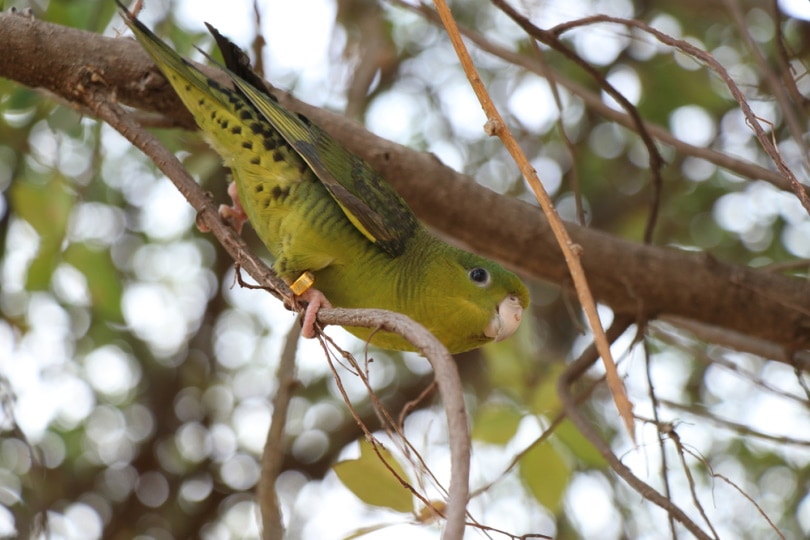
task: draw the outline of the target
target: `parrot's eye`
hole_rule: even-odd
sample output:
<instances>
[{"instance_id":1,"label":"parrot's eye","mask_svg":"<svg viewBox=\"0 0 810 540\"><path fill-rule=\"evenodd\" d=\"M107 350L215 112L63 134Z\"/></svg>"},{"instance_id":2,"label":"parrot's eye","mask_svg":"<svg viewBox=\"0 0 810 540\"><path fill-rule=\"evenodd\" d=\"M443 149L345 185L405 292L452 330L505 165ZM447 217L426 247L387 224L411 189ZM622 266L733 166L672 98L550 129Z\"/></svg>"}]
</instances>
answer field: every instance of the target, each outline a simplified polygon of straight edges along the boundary
<instances>
[{"instance_id":1,"label":"parrot's eye","mask_svg":"<svg viewBox=\"0 0 810 540\"><path fill-rule=\"evenodd\" d=\"M490 275L488 271L483 268L478 267L471 269L468 273L469 277L473 282L482 287L487 286L490 282Z\"/></svg>"}]
</instances>

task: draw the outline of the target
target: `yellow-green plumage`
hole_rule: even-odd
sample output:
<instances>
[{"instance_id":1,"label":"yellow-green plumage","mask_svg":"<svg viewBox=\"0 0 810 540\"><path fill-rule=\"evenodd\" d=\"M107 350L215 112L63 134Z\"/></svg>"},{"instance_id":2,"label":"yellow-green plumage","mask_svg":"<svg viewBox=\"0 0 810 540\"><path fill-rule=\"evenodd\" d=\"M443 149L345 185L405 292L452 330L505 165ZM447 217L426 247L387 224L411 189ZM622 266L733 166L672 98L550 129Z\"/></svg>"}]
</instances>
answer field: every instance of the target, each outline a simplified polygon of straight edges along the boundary
<instances>
[{"instance_id":1,"label":"yellow-green plumage","mask_svg":"<svg viewBox=\"0 0 810 540\"><path fill-rule=\"evenodd\" d=\"M518 322L529 301L527 287L513 274L492 261L455 248L437 239L421 225L401 198L367 163L349 152L312 122L281 107L248 67L244 54L209 25L222 51L234 89L224 87L186 62L130 14L125 12L128 25L191 112L205 136L232 171L242 206L251 224L274 258L274 268L289 284L307 270L315 276L315 286L336 306L351 308L381 308L403 313L426 326L455 354L506 336L500 336L499 308L509 298ZM412 350L412 346L399 336L376 332L371 342L385 348ZM357 337L368 338L372 330L348 327ZM505 335L511 334L517 326L510 321Z\"/></svg>"}]
</instances>

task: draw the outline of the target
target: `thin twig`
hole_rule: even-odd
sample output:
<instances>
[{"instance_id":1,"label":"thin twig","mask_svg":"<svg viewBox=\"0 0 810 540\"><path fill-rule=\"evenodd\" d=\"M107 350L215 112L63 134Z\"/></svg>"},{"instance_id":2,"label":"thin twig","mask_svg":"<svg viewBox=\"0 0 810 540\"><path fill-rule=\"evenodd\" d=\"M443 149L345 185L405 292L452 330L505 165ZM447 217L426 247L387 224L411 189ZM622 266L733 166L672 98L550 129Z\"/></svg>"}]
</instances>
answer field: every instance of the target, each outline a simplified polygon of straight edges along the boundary
<instances>
[{"instance_id":1,"label":"thin twig","mask_svg":"<svg viewBox=\"0 0 810 540\"><path fill-rule=\"evenodd\" d=\"M488 94L464 44L454 19L444 0L435 0L436 7L463 68L488 118L485 129L499 137L517 164L533 191L548 221L565 259L581 304L585 312L606 371L608 384L616 405L631 439L635 440L635 434L632 407L618 373L598 314L593 296L588 285L580 259L581 247L573 243L548 194L537 176L536 172L520 148Z\"/></svg>"},{"instance_id":2,"label":"thin twig","mask_svg":"<svg viewBox=\"0 0 810 540\"><path fill-rule=\"evenodd\" d=\"M330 346L336 348L339 355L347 359L351 357L349 353L341 349L326 335L318 335L319 341L324 352L337 387L350 413L380 461L389 472L406 489L424 505L433 508L438 515L443 514L432 505L429 499L409 482L408 478L402 477L396 469L386 459L380 450L383 445L374 435L362 419L352 404L341 377L335 365L336 355L330 350ZM363 377L362 372L349 370L354 375Z\"/></svg>"},{"instance_id":3,"label":"thin twig","mask_svg":"<svg viewBox=\"0 0 810 540\"><path fill-rule=\"evenodd\" d=\"M656 436L659 447L659 451L661 459L660 475L663 485L664 495L667 499L671 499L671 490L669 480L667 455L664 443L664 434L661 429L662 423L659 416L659 410L660 404L653 381L651 366L651 356L647 339L643 336L641 330L637 334L640 338L644 356L646 380L656 428ZM671 537L676 540L677 536L674 519L671 514L667 514Z\"/></svg>"},{"instance_id":4,"label":"thin twig","mask_svg":"<svg viewBox=\"0 0 810 540\"><path fill-rule=\"evenodd\" d=\"M264 78L264 56L263 54L266 43L263 32L261 31L262 19L258 0L253 0L253 6L254 18L256 30L256 36L251 46L254 57L252 64L252 68L260 77Z\"/></svg>"},{"instance_id":5,"label":"thin twig","mask_svg":"<svg viewBox=\"0 0 810 540\"><path fill-rule=\"evenodd\" d=\"M770 14L773 19L774 31L775 35L773 41L776 47L776 59L781 72L780 78L783 82L797 107L804 108L807 104L808 100L801 93L796 85L797 80L793 75L793 68L791 65L791 59L800 63L805 69L804 73L798 76L798 78L808 75L807 64L803 59L797 58L795 54L791 51L789 55L783 28L782 20L783 16L779 4L779 0L773 0L770 4Z\"/></svg>"},{"instance_id":6,"label":"thin twig","mask_svg":"<svg viewBox=\"0 0 810 540\"><path fill-rule=\"evenodd\" d=\"M710 463L705 458L686 446L680 444L680 441L678 440L679 449L695 458L700 463L705 466L712 478L718 478L725 482L732 487L751 503L765 520L771 528L781 540L785 540L785 537L775 524L757 502L747 493L735 483L722 474L715 473Z\"/></svg>"},{"instance_id":7,"label":"thin twig","mask_svg":"<svg viewBox=\"0 0 810 540\"><path fill-rule=\"evenodd\" d=\"M711 325L705 324L681 317L665 315L659 318L660 322L666 323L692 334L701 341L718 345L738 351L752 354L766 359L775 360L790 365L799 370L810 371L810 353L806 350L793 350L756 337ZM661 328L656 323L656 328Z\"/></svg>"},{"instance_id":8,"label":"thin twig","mask_svg":"<svg viewBox=\"0 0 810 540\"><path fill-rule=\"evenodd\" d=\"M631 130L636 130L634 121L629 114L607 105L601 97L580 84L553 71L546 71L538 61L522 53L510 50L487 39L484 35L464 26L459 29L464 36L477 45L479 49L507 62L524 68L540 76L547 77L581 99L589 109L594 111L603 117ZM744 160L707 147L700 147L685 142L675 137L664 127L644 121L643 126L655 139L674 148L678 153L705 160L717 166L728 170L744 178L764 181L783 191L791 191L791 186L787 179L776 171L761 166L753 162ZM439 25L441 22L435 12L423 4L412 5L402 0L387 0L395 5L420 15L430 22Z\"/></svg>"},{"instance_id":9,"label":"thin twig","mask_svg":"<svg viewBox=\"0 0 810 540\"><path fill-rule=\"evenodd\" d=\"M539 46L536 40L532 40L531 42L537 61L543 72L543 75L548 82L551 93L558 111L557 125L560 136L564 143L570 159L570 171L568 175L570 179L570 188L574 195L575 206L578 225L586 226L586 218L583 204L578 172L576 147L565 129L563 106L558 83L555 79L550 67L546 61L544 52Z\"/></svg>"},{"instance_id":10,"label":"thin twig","mask_svg":"<svg viewBox=\"0 0 810 540\"><path fill-rule=\"evenodd\" d=\"M510 462L501 472L498 476L486 484L474 491L471 495L472 498L488 490L499 481L505 478L507 474L519 464L522 458L538 445L542 443L549 438L560 425L568 418L565 410L558 410L544 416L551 418L549 424L539 436L520 451L515 454ZM590 398L597 387L605 381L605 377L601 376L590 381L589 384L576 395L573 400L576 405L580 405Z\"/></svg>"},{"instance_id":11,"label":"thin twig","mask_svg":"<svg viewBox=\"0 0 810 540\"><path fill-rule=\"evenodd\" d=\"M679 348L703 364L719 366L730 371L753 384L764 391L772 393L781 398L792 401L806 408L810 408L810 404L805 396L800 396L786 391L766 381L759 375L726 358L728 350L722 349L715 352L715 347L708 351L705 343L697 342L691 339L687 340L680 334L659 325L654 325L652 336L673 347ZM766 361L768 357L763 357L762 364Z\"/></svg>"},{"instance_id":12,"label":"thin twig","mask_svg":"<svg viewBox=\"0 0 810 540\"><path fill-rule=\"evenodd\" d=\"M318 319L322 324L338 324L345 325L347 317L351 315L351 325L380 329L401 335L416 347L431 362L447 416L450 453L450 467L451 475L446 512L446 524L442 536L443 540L461 540L464 533L466 508L469 492L470 450L470 434L461 382L456 365L444 346L420 324L403 315L382 310L371 309L353 310L337 308L319 310Z\"/></svg>"},{"instance_id":13,"label":"thin twig","mask_svg":"<svg viewBox=\"0 0 810 540\"><path fill-rule=\"evenodd\" d=\"M723 481L732 487L754 506L758 512L766 521L771 528L778 536L782 540L786 540L786 538L773 521L755 500L735 483L722 474L713 472L710 468L712 476Z\"/></svg>"},{"instance_id":14,"label":"thin twig","mask_svg":"<svg viewBox=\"0 0 810 540\"><path fill-rule=\"evenodd\" d=\"M572 394L570 386L584 374L600 356L592 343L575 361L568 365L557 382L557 391L566 414L580 431L606 460L612 469L645 499L660 507L670 514L700 540L710 540L710 538L682 509L637 476L616 456L609 445L599 435L590 421L579 412L576 399ZM607 332L607 337L611 342L618 338L634 322L630 316L617 316Z\"/></svg>"},{"instance_id":15,"label":"thin twig","mask_svg":"<svg viewBox=\"0 0 810 540\"><path fill-rule=\"evenodd\" d=\"M560 53L582 69L609 95L627 112L648 153L649 164L652 176L650 200L650 209L645 227L643 238L645 243L652 243L653 235L660 209L662 186L661 170L664 164L664 160L647 129L637 108L609 82L604 74L585 61L572 49L560 40L557 30L560 26L554 28L550 30L544 30L534 25L524 16L517 11L504 0L492 0L493 4L506 14L530 35L534 38L552 48Z\"/></svg>"},{"instance_id":16,"label":"thin twig","mask_svg":"<svg viewBox=\"0 0 810 540\"><path fill-rule=\"evenodd\" d=\"M410 400L404 405L399 414L397 423L400 430L404 430L404 423L406 418L412 411L418 407L420 403L436 390L436 383L433 381L423 389L417 397Z\"/></svg>"},{"instance_id":17,"label":"thin twig","mask_svg":"<svg viewBox=\"0 0 810 540\"><path fill-rule=\"evenodd\" d=\"M709 413L706 408L696 405L687 405L661 398L660 403L667 407L692 414L702 419L708 420L716 425L733 431L743 437L756 438L778 444L779 446L792 445L804 447L810 447L810 439L800 439L792 437L768 434L754 429L749 426L725 419Z\"/></svg>"},{"instance_id":18,"label":"thin twig","mask_svg":"<svg viewBox=\"0 0 810 540\"><path fill-rule=\"evenodd\" d=\"M670 424L668 433L675 446L680 459L683 470L685 474L694 505L698 510L701 516L711 531L715 539L720 539L714 527L697 495L695 483L691 470L686 462L685 455L685 450L678 434ZM656 429L660 429L660 425L656 425ZM706 461L701 458L701 461Z\"/></svg>"},{"instance_id":19,"label":"thin twig","mask_svg":"<svg viewBox=\"0 0 810 540\"><path fill-rule=\"evenodd\" d=\"M762 75L771 93L779 105L791 136L793 142L801 148L801 153L804 157L805 166L808 164L806 155L808 150L804 135L806 130L796 115L797 111L788 95L787 87L774 71L770 63L766 58L761 48L751 36L740 5L738 0L723 0L742 37L752 54L758 70Z\"/></svg>"},{"instance_id":20,"label":"thin twig","mask_svg":"<svg viewBox=\"0 0 810 540\"><path fill-rule=\"evenodd\" d=\"M429 476L438 490L446 496L448 492L429 467L421 455L404 433L401 414L398 421L395 421L372 387L369 378L369 368L368 352L366 349L366 359L365 364L362 368L353 355L337 346L331 338L325 336L329 344L337 350L339 354L349 365L340 364L353 375L359 378L365 387L373 409L380 423L381 427L391 439L400 445L400 449L415 469L421 471ZM357 422L361 421L346 393L342 389L342 381L337 370L333 369L333 375L341 389L341 393L348 408ZM378 441L363 423L361 428L369 441L376 445ZM427 501L427 498L417 493L416 489L409 485L403 478L399 480L421 500ZM435 380L427 387L433 390L438 386Z\"/></svg>"},{"instance_id":21,"label":"thin twig","mask_svg":"<svg viewBox=\"0 0 810 540\"><path fill-rule=\"evenodd\" d=\"M558 34L576 27L605 22L615 23L637 28L653 36L660 42L679 50L685 54L709 66L723 81L740 108L745 118L746 122L753 131L761 147L770 157L776 167L787 181L791 189L802 204L807 212L810 213L810 196L782 157L780 152L769 135L764 129L751 108L745 96L723 65L718 62L712 54L684 40L674 38L656 29L641 21L603 15L597 15L558 25L552 31ZM524 29L533 27L528 21ZM544 32L538 28L534 27L539 34Z\"/></svg>"}]
</instances>

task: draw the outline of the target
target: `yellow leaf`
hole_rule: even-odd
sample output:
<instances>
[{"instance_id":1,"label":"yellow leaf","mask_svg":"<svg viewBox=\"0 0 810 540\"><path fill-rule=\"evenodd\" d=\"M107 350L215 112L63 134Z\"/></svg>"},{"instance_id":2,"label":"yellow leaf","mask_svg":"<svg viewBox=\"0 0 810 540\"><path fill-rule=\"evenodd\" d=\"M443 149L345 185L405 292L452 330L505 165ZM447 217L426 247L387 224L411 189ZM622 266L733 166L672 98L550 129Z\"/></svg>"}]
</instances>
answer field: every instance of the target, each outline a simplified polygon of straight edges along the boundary
<instances>
[{"instance_id":1,"label":"yellow leaf","mask_svg":"<svg viewBox=\"0 0 810 540\"><path fill-rule=\"evenodd\" d=\"M434 523L442 519L446 511L447 504L443 501L439 500L430 500L430 506L424 506L416 515L418 522L425 524Z\"/></svg>"},{"instance_id":2,"label":"yellow leaf","mask_svg":"<svg viewBox=\"0 0 810 540\"><path fill-rule=\"evenodd\" d=\"M362 501L370 505L388 508L400 512L411 512L413 508L412 494L392 472L393 471L406 482L411 483L403 468L385 448L378 446L379 453L386 462L388 466L381 461L370 442L363 439L360 443L361 456L356 459L343 461L334 465L333 469L343 484Z\"/></svg>"}]
</instances>

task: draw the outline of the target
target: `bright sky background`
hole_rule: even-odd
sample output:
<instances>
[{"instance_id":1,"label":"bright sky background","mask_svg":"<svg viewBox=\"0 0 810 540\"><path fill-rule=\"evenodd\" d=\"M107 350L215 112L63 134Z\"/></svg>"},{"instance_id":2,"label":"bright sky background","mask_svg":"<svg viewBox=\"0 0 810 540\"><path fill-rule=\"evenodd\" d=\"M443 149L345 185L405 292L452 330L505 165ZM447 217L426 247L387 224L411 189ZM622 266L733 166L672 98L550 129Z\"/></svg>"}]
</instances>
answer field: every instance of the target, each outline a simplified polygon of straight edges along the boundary
<instances>
[{"instance_id":1,"label":"bright sky background","mask_svg":"<svg viewBox=\"0 0 810 540\"><path fill-rule=\"evenodd\" d=\"M60 349L61 334L54 334L52 328L70 329L51 300L32 301L31 308L42 327L29 344L18 344L0 326L0 375L7 377L18 394L17 421L35 439L58 414L83 419L94 405L89 387L67 378L54 386L41 378L50 366L65 362L72 352ZM329 76L329 46L332 36L335 7L330 0L262 1L262 30L267 41L266 54L267 78L284 86L291 70L301 76L295 89L297 96L314 104L340 105L340 88L333 88ZM331 539L364 525L398 521L402 517L368 509L338 484L333 474L299 492L303 480L290 472L281 483L299 495L294 503L298 512L309 518L317 508L317 517L309 522L302 537ZM178 14L188 27L202 31L204 21L210 22L242 46L248 45L254 36L253 1L231 0L227 3L186 0L177 4ZM617 517L606 510L609 492L598 478L583 476L575 481L567 495L571 517L586 526L591 538L615 538ZM185 327L173 325L184 318L153 288L144 287L129 294L124 305L131 323L147 335L162 332L169 346L185 336ZM145 229L155 235L173 235L191 225L194 215L168 182L158 182L146 203ZM97 351L83 364L92 386L108 391L137 383L139 375L138 363L112 349ZM383 103L373 106L367 122L371 129L384 136L407 143L408 125L419 112L419 104L406 96L388 95ZM496 526L524 526L543 531L546 516L529 517L534 506L507 496L488 505L472 503L478 519ZM556 109L538 107L537 95L548 95L547 84L536 77L527 77L505 106L535 130L555 120ZM442 96L448 103L447 114L472 135L480 133L483 117L469 112L480 110L463 81L454 82L454 92ZM508 449L479 448L474 455L474 477L501 468L503 461L540 432L538 424L527 421ZM276 327L292 324L292 317L267 295L236 289L229 293L232 301L242 309L255 313ZM685 107L672 114L671 128L698 145L712 139L711 126L701 108ZM795 417L774 403L764 401L751 410L752 420L768 426L767 432L786 433L799 432ZM598 51L600 55L588 59L595 63L610 62L616 53L616 35L609 32L587 32L582 38L580 51ZM98 528L84 506L75 505L62 517L68 538L91 538ZM245 423L241 436L260 449L268 419L268 407L259 407L245 414ZM365 537L370 539L410 540L438 537L438 529L399 525ZM225 524L235 534L256 532L254 509L248 505L234 509ZM303 375L325 369L319 347L310 342L303 345L299 367ZM561 0L545 7L543 12L569 19L573 13L588 9L590 2ZM810 3L806 0L780 0L780 5L794 16L810 19ZM461 153L449 145L430 149L454 167L463 168ZM639 81L632 72L611 73L612 81L632 94ZM644 451L628 456L627 463L652 472L657 466ZM686 376L676 359L660 368L669 380L680 380ZM196 256L190 246L178 245L168 255L173 262ZM616 15L629 16L629 2L600 2L601 9L615 10ZM426 456L435 471L444 470L447 456L437 451ZM719 205L718 216L740 210L742 201L730 200ZM718 393L728 392L740 379L717 377ZM189 303L204 301L206 291L182 289ZM0 534L8 528L7 515L0 506ZM110 149L127 145L110 134ZM150 4L148 0L141 18L150 25ZM267 351L279 350L280 340L267 342ZM773 206L794 208L791 202L772 200ZM548 164L539 164L558 178L561 172ZM27 249L23 243L8 246L10 252ZM700 430L690 433L692 443L700 440ZM732 215L727 216L729 226L741 222ZM806 248L806 243L796 239L797 250ZM706 130L694 130L695 124L707 124ZM652 432L645 432L647 444L653 439ZM154 258L144 265L154 271ZM31 254L16 253L22 260ZM796 226L807 228L805 219ZM76 277L64 276L65 284Z\"/></svg>"}]
</instances>

